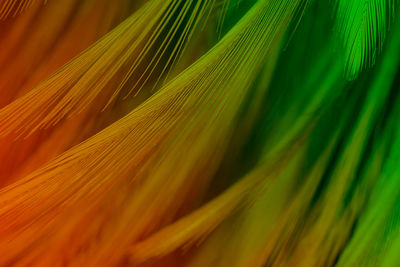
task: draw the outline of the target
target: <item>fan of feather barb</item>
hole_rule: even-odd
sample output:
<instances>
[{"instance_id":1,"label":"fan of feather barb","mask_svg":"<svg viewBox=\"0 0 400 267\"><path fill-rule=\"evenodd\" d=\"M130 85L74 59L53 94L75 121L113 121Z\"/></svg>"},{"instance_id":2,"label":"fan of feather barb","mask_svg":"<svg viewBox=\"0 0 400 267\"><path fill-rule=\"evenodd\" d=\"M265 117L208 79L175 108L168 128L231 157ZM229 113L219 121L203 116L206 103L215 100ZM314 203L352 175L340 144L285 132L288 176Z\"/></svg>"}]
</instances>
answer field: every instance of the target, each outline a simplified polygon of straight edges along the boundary
<instances>
[{"instance_id":1,"label":"fan of feather barb","mask_svg":"<svg viewBox=\"0 0 400 267\"><path fill-rule=\"evenodd\" d=\"M42 0L38 1L34 0L4 0L0 2L0 20L3 20L10 16L15 16L28 8L37 2L42 2L46 4L47 0Z\"/></svg>"}]
</instances>

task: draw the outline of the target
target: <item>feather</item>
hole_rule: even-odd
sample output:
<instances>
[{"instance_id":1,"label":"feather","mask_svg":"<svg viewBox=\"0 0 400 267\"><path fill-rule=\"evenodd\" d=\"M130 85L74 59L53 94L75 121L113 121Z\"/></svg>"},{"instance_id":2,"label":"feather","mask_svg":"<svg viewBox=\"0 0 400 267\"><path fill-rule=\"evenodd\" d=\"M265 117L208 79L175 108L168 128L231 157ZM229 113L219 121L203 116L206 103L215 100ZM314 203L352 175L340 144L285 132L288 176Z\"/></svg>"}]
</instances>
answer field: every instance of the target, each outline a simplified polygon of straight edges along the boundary
<instances>
[{"instance_id":1,"label":"feather","mask_svg":"<svg viewBox=\"0 0 400 267\"><path fill-rule=\"evenodd\" d=\"M34 4L36 0L3 0L0 4L0 20L3 20L10 16L15 16L20 13L24 11ZM46 0L41 0L41 2L45 3L48 1Z\"/></svg>"},{"instance_id":2,"label":"feather","mask_svg":"<svg viewBox=\"0 0 400 267\"><path fill-rule=\"evenodd\" d=\"M397 262L398 258L398 254L392 254L397 247L393 241L398 238L399 214L398 208L399 200L399 192L398 194L400 169L398 163L400 159L399 149L400 145L399 139L400 129L398 123L398 118L400 110L399 99L397 96L394 107L385 124L385 131L389 132L384 135L379 141L385 142L388 148L388 153L381 162L382 166L382 170L369 185L371 188L369 200L359 220L358 226L353 236L338 261L338 266L360 265L361 266L392 266L388 262ZM384 94L391 88L392 84L396 77L400 63L400 27L395 27L381 67L372 86L371 91L376 91L375 95L371 95L370 102L370 107L381 101L379 95ZM361 188L357 190L364 191Z\"/></svg>"},{"instance_id":3,"label":"feather","mask_svg":"<svg viewBox=\"0 0 400 267\"><path fill-rule=\"evenodd\" d=\"M0 23L0 47L0 107L4 106L16 98L23 95L54 72L113 28L126 17L128 12L132 12L132 4L128 4L129 0L118 0L112 4L104 0L59 0L50 2L43 6L36 1L31 8L13 20Z\"/></svg>"},{"instance_id":4,"label":"feather","mask_svg":"<svg viewBox=\"0 0 400 267\"><path fill-rule=\"evenodd\" d=\"M300 1L269 1L259 0L251 11L208 53L128 115L88 140L72 149L22 180L0 191L0 224L4 226L0 231L0 248L6 256L0 258L0 263L5 264L18 259L24 253L21 264L48 264L66 261L80 265L112 265L121 260L129 246L141 237L172 221L183 210L187 210L188 201L201 195L207 186L223 155L244 96L249 89L249 85L271 47L276 44L276 38L283 34ZM40 246L31 246L40 240Z\"/></svg>"},{"instance_id":5,"label":"feather","mask_svg":"<svg viewBox=\"0 0 400 267\"><path fill-rule=\"evenodd\" d=\"M139 3L132 5L129 0L119 0L112 3L107 0L59 0L49 1L45 6L37 2L28 10L14 19L5 21L0 24L0 107L4 106L19 96L23 95L48 76L96 41L126 18ZM53 158L72 146L82 141L88 136L93 134L93 124L95 124L93 113L84 112L56 128L39 132L29 138L15 140L15 135L0 139L0 186L3 186L36 169L49 159ZM100 119L109 116L105 111Z\"/></svg>"},{"instance_id":6,"label":"feather","mask_svg":"<svg viewBox=\"0 0 400 267\"><path fill-rule=\"evenodd\" d=\"M288 0L117 0L63 0L43 2L3 0L0 4L0 17L9 19L0 22L0 98L0 157L0 266L188 266L193 267L216 266L305 266L396 266L399 261L400 147L400 93L398 88L400 65L400 19L394 16L399 0L336 0L335 31L332 35L332 4L328 1ZM343 60L338 60L336 48L339 39L344 52L346 77L343 77ZM358 75L362 70L372 67L365 75ZM81 44L76 38L82 34Z\"/></svg>"},{"instance_id":7,"label":"feather","mask_svg":"<svg viewBox=\"0 0 400 267\"><path fill-rule=\"evenodd\" d=\"M64 118L69 117L86 109L96 100L101 93L109 95L109 100L102 105L107 106L115 100L125 84L134 73L138 74L137 80L128 93L139 90L145 85L156 67L161 65L161 58L167 56L167 61L161 69L161 75L167 68L182 52L188 39L190 39L197 24L207 15L215 0L192 0L188 1L178 0L151 0L99 41L67 64L46 80L22 97L0 110L0 132L6 134L17 132L26 134L55 124ZM174 47L170 55L166 55L166 50L170 46ZM175 44L170 44L174 38L178 40ZM160 36L164 37L159 45ZM177 31L183 26L184 31ZM167 29L169 24L173 25ZM152 55L154 48L156 52ZM178 20L173 21L177 16ZM187 24L183 20L188 20ZM143 66L145 70L140 70Z\"/></svg>"},{"instance_id":8,"label":"feather","mask_svg":"<svg viewBox=\"0 0 400 267\"><path fill-rule=\"evenodd\" d=\"M356 78L361 70L374 65L376 58L382 49L392 18L395 12L396 0L361 0L357 1L349 0L337 0L337 6L336 29L343 43L343 50L345 61L346 76L350 79Z\"/></svg>"}]
</instances>

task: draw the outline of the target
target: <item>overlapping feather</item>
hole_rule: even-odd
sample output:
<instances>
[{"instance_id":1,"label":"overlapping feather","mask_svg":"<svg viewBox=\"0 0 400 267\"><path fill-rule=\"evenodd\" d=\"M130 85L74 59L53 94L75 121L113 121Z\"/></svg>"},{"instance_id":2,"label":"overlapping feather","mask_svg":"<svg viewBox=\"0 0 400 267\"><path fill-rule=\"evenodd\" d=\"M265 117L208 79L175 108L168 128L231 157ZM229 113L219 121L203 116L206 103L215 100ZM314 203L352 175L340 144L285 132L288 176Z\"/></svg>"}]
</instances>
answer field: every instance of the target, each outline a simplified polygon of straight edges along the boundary
<instances>
[{"instance_id":1,"label":"overlapping feather","mask_svg":"<svg viewBox=\"0 0 400 267\"><path fill-rule=\"evenodd\" d=\"M14 16L22 12L34 4L35 0L2 0L0 3L0 20L2 20L10 16ZM47 1L45 0L40 0L45 3Z\"/></svg>"},{"instance_id":2,"label":"overlapping feather","mask_svg":"<svg viewBox=\"0 0 400 267\"><path fill-rule=\"evenodd\" d=\"M196 63L164 87L147 101L122 119L25 178L1 191L0 223L4 226L0 231L0 249L7 255L0 259L1 264L18 261L22 264L40 265L55 264L65 261L80 265L115 264L125 257L130 244L168 223L181 213L190 211L193 207L192 200L201 197L222 158L243 98L249 89L249 84L272 46L276 43L276 38L283 33L300 2L259 0L255 6L241 22L214 48ZM40 246L31 246L40 240Z\"/></svg>"},{"instance_id":3,"label":"overlapping feather","mask_svg":"<svg viewBox=\"0 0 400 267\"><path fill-rule=\"evenodd\" d=\"M123 0L111 3L107 0L60 0L48 2L45 6L37 1L25 12L15 18L0 23L0 106L2 107L28 92L41 81L47 77L83 50L92 44L109 31L134 10L138 8L139 3ZM63 124L25 139L15 140L15 135L0 139L0 185L3 186L15 180L20 176L33 170L51 158L83 140L92 132L94 121L90 113L86 112Z\"/></svg>"},{"instance_id":4,"label":"overlapping feather","mask_svg":"<svg viewBox=\"0 0 400 267\"><path fill-rule=\"evenodd\" d=\"M0 265L45 266L71 265L84 266L152 265L169 267L167 257L188 249L196 252L170 266L321 266L374 265L393 266L398 262L398 199L398 143L391 140L399 135L396 123L399 100L391 104L391 97L400 97L393 85L399 65L400 30L393 31L383 58L379 58L395 7L395 1L356 1L338 0L336 27L345 50L347 78L353 79L365 68L380 62L373 71L374 76L350 85L352 90L347 90L339 74L340 62L334 59L332 48L319 38L321 56L307 57L313 45L304 41L308 33L301 33L303 45L281 56L279 52L290 23L306 0L258 0L242 19L205 55L124 117L25 177L0 190ZM0 110L0 132L12 141L16 134L37 134L41 128L54 128L57 133L47 145L41 145L42 151L55 144L59 135L67 143L72 134L63 135L64 123L71 123L75 130L85 123L91 126L105 106L110 105L123 91L128 95L149 84L159 85L171 66L179 59L198 24L207 16L217 2L210 0L151 0L102 39L31 91ZM213 179L227 174L220 169L234 137L249 140L255 137L261 139L253 165L237 176L241 179L210 201L206 193L213 184ZM258 119L254 136L247 129L259 112L266 88L254 89L251 85L265 61L272 65L263 72L269 96L276 96L267 103L267 118ZM244 122L240 116L246 98L250 107ZM223 19L227 6L225 0L221 5ZM381 123L390 114L389 123ZM77 121L63 119L78 116ZM220 33L224 22L220 19ZM313 32L315 27L304 27Z\"/></svg>"},{"instance_id":5,"label":"overlapping feather","mask_svg":"<svg viewBox=\"0 0 400 267\"><path fill-rule=\"evenodd\" d=\"M151 75L156 68L160 68L159 80L164 72L178 59L199 22L206 17L216 0L183 1L179 0L153 0L148 2L141 8L98 42L71 61L46 80L22 97L0 110L0 131L4 134L13 132L28 133L57 123L64 118L87 109L100 94L105 94L110 97L103 105L107 106L115 100L130 77L135 74L136 79L126 94L139 90L147 83ZM172 47L172 52L166 56L166 49ZM175 44L171 44L174 39L178 40ZM161 35L164 39L160 42ZM153 56L152 50L156 51Z\"/></svg>"}]
</instances>

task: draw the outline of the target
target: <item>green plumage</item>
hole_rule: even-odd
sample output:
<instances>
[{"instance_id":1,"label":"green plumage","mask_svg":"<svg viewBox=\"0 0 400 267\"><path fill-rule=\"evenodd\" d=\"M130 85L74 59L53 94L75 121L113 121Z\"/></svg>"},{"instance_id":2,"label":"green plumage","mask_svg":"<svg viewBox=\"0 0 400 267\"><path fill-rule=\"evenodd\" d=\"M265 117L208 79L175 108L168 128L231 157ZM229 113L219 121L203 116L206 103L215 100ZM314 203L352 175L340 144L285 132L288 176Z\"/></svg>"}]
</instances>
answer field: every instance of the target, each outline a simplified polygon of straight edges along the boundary
<instances>
[{"instance_id":1,"label":"green plumage","mask_svg":"<svg viewBox=\"0 0 400 267\"><path fill-rule=\"evenodd\" d=\"M382 49L387 32L394 13L395 5L396 0L337 0L336 28L342 42L343 52L346 62L346 74L349 79L354 79L362 69L372 66L375 62L377 55Z\"/></svg>"}]
</instances>

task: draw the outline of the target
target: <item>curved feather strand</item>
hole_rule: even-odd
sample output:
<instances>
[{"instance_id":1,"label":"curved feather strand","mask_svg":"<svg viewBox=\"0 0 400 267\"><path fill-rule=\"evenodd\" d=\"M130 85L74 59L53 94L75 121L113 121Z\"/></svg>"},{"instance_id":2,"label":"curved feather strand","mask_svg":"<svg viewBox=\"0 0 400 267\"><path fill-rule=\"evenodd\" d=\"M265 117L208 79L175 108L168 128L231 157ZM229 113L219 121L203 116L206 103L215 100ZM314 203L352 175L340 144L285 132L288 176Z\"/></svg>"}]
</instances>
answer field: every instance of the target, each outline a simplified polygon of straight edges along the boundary
<instances>
[{"instance_id":1,"label":"curved feather strand","mask_svg":"<svg viewBox=\"0 0 400 267\"><path fill-rule=\"evenodd\" d=\"M346 62L345 71L348 79L355 79L363 69L373 66L377 56L382 49L395 9L395 4L396 0L337 0L337 9L336 28L343 43L344 55Z\"/></svg>"}]
</instances>

